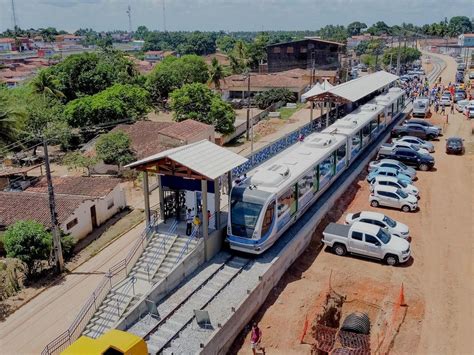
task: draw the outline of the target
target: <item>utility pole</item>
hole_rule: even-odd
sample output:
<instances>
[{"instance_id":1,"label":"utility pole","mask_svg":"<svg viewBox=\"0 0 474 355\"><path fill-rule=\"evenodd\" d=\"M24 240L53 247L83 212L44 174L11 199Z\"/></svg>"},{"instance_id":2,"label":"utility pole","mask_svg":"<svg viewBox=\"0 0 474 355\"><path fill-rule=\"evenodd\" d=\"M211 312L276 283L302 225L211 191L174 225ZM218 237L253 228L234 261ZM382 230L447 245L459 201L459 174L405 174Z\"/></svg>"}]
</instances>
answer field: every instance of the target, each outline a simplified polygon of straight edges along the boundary
<instances>
[{"instance_id":1,"label":"utility pole","mask_svg":"<svg viewBox=\"0 0 474 355\"><path fill-rule=\"evenodd\" d=\"M166 32L166 13L165 4L165 0L162 0L163 17L163 31Z\"/></svg>"},{"instance_id":2,"label":"utility pole","mask_svg":"<svg viewBox=\"0 0 474 355\"><path fill-rule=\"evenodd\" d=\"M250 135L250 71L248 71L247 76L247 101L247 113L246 132L246 139L248 142Z\"/></svg>"},{"instance_id":3,"label":"utility pole","mask_svg":"<svg viewBox=\"0 0 474 355\"><path fill-rule=\"evenodd\" d=\"M64 269L64 261L63 257L61 244L60 239L60 233L58 223L55 203L54 192L51 176L47 142L45 138L43 138L44 157L45 163L45 169L48 188L49 206L50 210L52 230L53 240L53 245L56 267L58 273L61 273Z\"/></svg>"},{"instance_id":4,"label":"utility pole","mask_svg":"<svg viewBox=\"0 0 474 355\"><path fill-rule=\"evenodd\" d=\"M310 88L312 88L314 84L315 74L315 60L314 55L313 57L314 52L312 52L312 66L311 73ZM313 121L314 100L311 100L310 113L310 121Z\"/></svg>"},{"instance_id":5,"label":"utility pole","mask_svg":"<svg viewBox=\"0 0 474 355\"><path fill-rule=\"evenodd\" d=\"M17 20L16 16L15 5L14 0L11 0L12 16L12 20L14 28L13 29L16 33L17 25Z\"/></svg>"},{"instance_id":6,"label":"utility pole","mask_svg":"<svg viewBox=\"0 0 474 355\"><path fill-rule=\"evenodd\" d=\"M399 76L400 74L400 60L401 54L400 50L401 46L401 37L399 34L398 39L397 63L397 68L396 75Z\"/></svg>"},{"instance_id":7,"label":"utility pole","mask_svg":"<svg viewBox=\"0 0 474 355\"><path fill-rule=\"evenodd\" d=\"M129 33L133 32L132 31L132 27L131 14L131 6L129 5L126 12L128 16L129 24Z\"/></svg>"}]
</instances>

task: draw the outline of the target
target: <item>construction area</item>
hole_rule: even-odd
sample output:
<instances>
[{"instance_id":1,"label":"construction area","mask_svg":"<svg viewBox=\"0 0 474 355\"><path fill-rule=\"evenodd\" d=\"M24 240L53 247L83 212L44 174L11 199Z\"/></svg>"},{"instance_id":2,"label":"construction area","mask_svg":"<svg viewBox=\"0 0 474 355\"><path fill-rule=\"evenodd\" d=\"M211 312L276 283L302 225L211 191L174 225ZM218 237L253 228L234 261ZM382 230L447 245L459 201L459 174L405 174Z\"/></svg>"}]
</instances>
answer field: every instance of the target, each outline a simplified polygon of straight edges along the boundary
<instances>
[{"instance_id":1,"label":"construction area","mask_svg":"<svg viewBox=\"0 0 474 355\"><path fill-rule=\"evenodd\" d=\"M470 354L474 345L471 333L474 328L472 295L474 290L472 223L473 219L473 160L474 154L473 123L459 112L447 116L434 113L429 121L443 128L443 136L433 142L435 149L436 168L429 172L419 172L416 184L420 188L419 212L407 213L392 209L371 208L368 200L369 184L366 180L367 172L363 172L334 205L313 233L310 245L284 275L253 319L263 332L262 346L267 354L307 354L311 353L352 354ZM353 256L338 257L321 243L322 232L330 222L344 223L346 214L360 211L380 211L410 227L412 257L407 263L394 268L381 263ZM349 333L342 329L347 316L358 311L368 316L370 327L369 335ZM230 353L251 354L249 326L234 341ZM464 139L465 154L460 156L447 155L445 151L445 138L459 136ZM445 85L452 79L456 71L456 63L451 57L431 54L435 59L440 58L447 63L440 75Z\"/></svg>"}]
</instances>

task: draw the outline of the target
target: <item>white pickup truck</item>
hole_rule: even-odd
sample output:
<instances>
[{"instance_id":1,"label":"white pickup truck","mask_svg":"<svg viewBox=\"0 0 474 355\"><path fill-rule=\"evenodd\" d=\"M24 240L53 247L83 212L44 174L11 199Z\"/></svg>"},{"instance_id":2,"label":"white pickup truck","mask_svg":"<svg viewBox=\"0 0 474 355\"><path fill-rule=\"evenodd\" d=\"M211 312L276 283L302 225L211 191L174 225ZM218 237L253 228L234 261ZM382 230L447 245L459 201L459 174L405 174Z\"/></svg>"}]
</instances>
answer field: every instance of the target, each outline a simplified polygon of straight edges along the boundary
<instances>
[{"instance_id":1,"label":"white pickup truck","mask_svg":"<svg viewBox=\"0 0 474 355\"><path fill-rule=\"evenodd\" d=\"M410 257L410 243L402 238L392 237L386 230L374 225L361 222L356 222L349 226L342 224L330 223L323 232L323 237L322 242L333 250L337 255L342 256L348 253L356 254L371 258L383 260L389 265L395 265L408 261Z\"/></svg>"}]
</instances>

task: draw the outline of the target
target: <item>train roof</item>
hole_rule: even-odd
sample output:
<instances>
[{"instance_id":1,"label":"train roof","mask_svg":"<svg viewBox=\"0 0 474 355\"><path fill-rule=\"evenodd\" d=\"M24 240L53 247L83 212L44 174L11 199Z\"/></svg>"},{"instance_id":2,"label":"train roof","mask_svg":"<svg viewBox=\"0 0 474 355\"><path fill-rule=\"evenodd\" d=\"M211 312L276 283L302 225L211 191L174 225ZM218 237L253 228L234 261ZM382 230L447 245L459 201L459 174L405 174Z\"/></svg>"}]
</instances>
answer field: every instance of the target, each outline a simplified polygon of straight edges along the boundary
<instances>
[{"instance_id":1,"label":"train roof","mask_svg":"<svg viewBox=\"0 0 474 355\"><path fill-rule=\"evenodd\" d=\"M328 154L346 142L344 136L326 133L313 133L305 138L303 142L299 142L289 148L283 153L276 156L254 170L252 175L244 182L245 185L252 186L256 186L258 190L269 192L276 192L281 190L281 187L286 185L285 183L292 181L315 164L325 158Z\"/></svg>"}]
</instances>

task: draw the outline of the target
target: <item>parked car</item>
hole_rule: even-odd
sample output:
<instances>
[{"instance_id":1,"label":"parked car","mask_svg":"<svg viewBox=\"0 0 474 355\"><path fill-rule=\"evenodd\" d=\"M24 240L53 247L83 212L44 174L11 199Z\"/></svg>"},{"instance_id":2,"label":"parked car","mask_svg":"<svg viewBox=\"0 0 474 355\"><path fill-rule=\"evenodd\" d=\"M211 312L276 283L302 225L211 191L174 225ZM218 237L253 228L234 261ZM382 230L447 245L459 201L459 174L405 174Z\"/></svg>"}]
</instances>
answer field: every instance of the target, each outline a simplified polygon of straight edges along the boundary
<instances>
[{"instance_id":1,"label":"parked car","mask_svg":"<svg viewBox=\"0 0 474 355\"><path fill-rule=\"evenodd\" d=\"M403 163L397 160L389 159L383 159L379 160L371 161L368 168L369 172L370 172L379 168L384 167L392 168L396 169L401 173L408 176L413 180L417 179L416 178L416 170L412 168L407 166Z\"/></svg>"},{"instance_id":2,"label":"parked car","mask_svg":"<svg viewBox=\"0 0 474 355\"><path fill-rule=\"evenodd\" d=\"M402 238L393 237L381 227L361 222L356 222L349 226L342 224L330 223L323 232L322 242L333 250L338 256L343 256L347 253L356 254L385 261L389 265L393 266L408 261L410 257L410 243Z\"/></svg>"},{"instance_id":3,"label":"parked car","mask_svg":"<svg viewBox=\"0 0 474 355\"><path fill-rule=\"evenodd\" d=\"M434 145L430 142L429 142L417 137L407 136L405 136L398 139L394 139L391 141L395 144L397 142L406 142L412 144L416 144L420 146L421 148L425 149L430 153L434 152Z\"/></svg>"},{"instance_id":4,"label":"parked car","mask_svg":"<svg viewBox=\"0 0 474 355\"><path fill-rule=\"evenodd\" d=\"M367 211L362 211L360 212L347 214L345 221L346 221L346 224L351 225L357 222L361 222L375 225L379 227L387 229L390 233L390 234L407 240L410 236L410 234L408 226L400 222L396 221L382 213Z\"/></svg>"},{"instance_id":5,"label":"parked car","mask_svg":"<svg viewBox=\"0 0 474 355\"><path fill-rule=\"evenodd\" d=\"M449 154L461 154L461 156L464 152L464 148L463 139L459 137L449 137L446 141L446 153Z\"/></svg>"},{"instance_id":6,"label":"parked car","mask_svg":"<svg viewBox=\"0 0 474 355\"><path fill-rule=\"evenodd\" d=\"M420 124L421 123L413 122L409 122L404 124L408 129L410 129L414 130L414 127L421 127L425 129L426 135L429 140L436 138L440 135L441 135L440 131L438 127L432 127ZM425 138L421 137L419 137L423 139ZM433 137L434 135L434 138L430 138Z\"/></svg>"},{"instance_id":7,"label":"parked car","mask_svg":"<svg viewBox=\"0 0 474 355\"><path fill-rule=\"evenodd\" d=\"M466 97L465 92L460 90L461 91L456 91L454 94L453 100L455 103L461 100L464 100Z\"/></svg>"},{"instance_id":8,"label":"parked car","mask_svg":"<svg viewBox=\"0 0 474 355\"><path fill-rule=\"evenodd\" d=\"M450 106L452 98L450 93L444 93L441 98L440 101L440 105L445 106Z\"/></svg>"},{"instance_id":9,"label":"parked car","mask_svg":"<svg viewBox=\"0 0 474 355\"><path fill-rule=\"evenodd\" d=\"M437 131L439 135L442 133L442 128L438 126L434 125L430 122L422 119L412 119L408 121L405 123L410 124L418 124L432 129Z\"/></svg>"},{"instance_id":10,"label":"parked car","mask_svg":"<svg viewBox=\"0 0 474 355\"><path fill-rule=\"evenodd\" d=\"M463 113L466 117L470 118L474 118L474 105L469 104L464 107Z\"/></svg>"},{"instance_id":11,"label":"parked car","mask_svg":"<svg viewBox=\"0 0 474 355\"><path fill-rule=\"evenodd\" d=\"M374 189L369 196L369 202L372 207L376 207L383 206L395 208L402 210L403 212L407 212L416 211L418 207L418 199L414 196L406 193L396 187L379 185L374 187Z\"/></svg>"},{"instance_id":12,"label":"parked car","mask_svg":"<svg viewBox=\"0 0 474 355\"><path fill-rule=\"evenodd\" d=\"M465 106L469 105L470 101L468 100L461 100L456 103L455 107L458 112L463 112Z\"/></svg>"},{"instance_id":13,"label":"parked car","mask_svg":"<svg viewBox=\"0 0 474 355\"><path fill-rule=\"evenodd\" d=\"M391 133L392 137L396 137L413 136L418 137L422 139L428 140L432 140L438 137L438 133L421 125L415 124L406 124L394 127Z\"/></svg>"},{"instance_id":14,"label":"parked car","mask_svg":"<svg viewBox=\"0 0 474 355\"><path fill-rule=\"evenodd\" d=\"M374 181L377 176L389 176L397 178L399 180L403 181L408 184L412 184L412 179L408 176L399 172L397 169L385 167L381 167L369 173L367 177L367 180L370 184Z\"/></svg>"},{"instance_id":15,"label":"parked car","mask_svg":"<svg viewBox=\"0 0 474 355\"><path fill-rule=\"evenodd\" d=\"M421 154L410 149L404 148L396 148L390 153L383 150L379 151L379 159L392 159L400 161L409 166L412 166L418 169L423 171L427 171L433 168L435 164L435 159L431 155Z\"/></svg>"},{"instance_id":16,"label":"parked car","mask_svg":"<svg viewBox=\"0 0 474 355\"><path fill-rule=\"evenodd\" d=\"M421 117L425 118L428 117L430 110L429 108L430 102L429 98L425 97L420 97L416 99L415 99L413 103L413 107L412 116L415 117Z\"/></svg>"},{"instance_id":17,"label":"parked car","mask_svg":"<svg viewBox=\"0 0 474 355\"><path fill-rule=\"evenodd\" d=\"M422 154L429 154L429 151L423 148L419 145L418 144L414 144L403 141L396 141L392 143L385 143L381 145L381 148L387 149L404 148L408 148L418 152Z\"/></svg>"},{"instance_id":18,"label":"parked car","mask_svg":"<svg viewBox=\"0 0 474 355\"><path fill-rule=\"evenodd\" d=\"M418 198L419 196L419 189L412 184L408 184L400 179L399 181L396 177L384 176L377 176L372 182L369 188L372 192L377 185L386 186L392 186L398 188L406 193L410 194Z\"/></svg>"}]
</instances>

